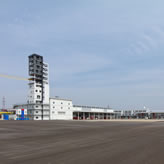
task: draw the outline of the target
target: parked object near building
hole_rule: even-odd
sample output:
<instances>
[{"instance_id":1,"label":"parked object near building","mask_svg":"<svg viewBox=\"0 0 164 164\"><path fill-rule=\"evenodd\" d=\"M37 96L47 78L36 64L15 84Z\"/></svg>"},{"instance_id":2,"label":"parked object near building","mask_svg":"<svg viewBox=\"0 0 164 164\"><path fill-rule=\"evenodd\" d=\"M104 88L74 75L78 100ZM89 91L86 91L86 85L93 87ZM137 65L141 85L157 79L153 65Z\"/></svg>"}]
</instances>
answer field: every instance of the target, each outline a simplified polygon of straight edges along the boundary
<instances>
[{"instance_id":1,"label":"parked object near building","mask_svg":"<svg viewBox=\"0 0 164 164\"><path fill-rule=\"evenodd\" d=\"M9 115L7 114L3 114L3 119L5 120L9 120Z\"/></svg>"},{"instance_id":2,"label":"parked object near building","mask_svg":"<svg viewBox=\"0 0 164 164\"><path fill-rule=\"evenodd\" d=\"M2 111L4 112L0 112L0 120L16 120L16 116L14 111L7 111L6 109L6 112Z\"/></svg>"}]
</instances>

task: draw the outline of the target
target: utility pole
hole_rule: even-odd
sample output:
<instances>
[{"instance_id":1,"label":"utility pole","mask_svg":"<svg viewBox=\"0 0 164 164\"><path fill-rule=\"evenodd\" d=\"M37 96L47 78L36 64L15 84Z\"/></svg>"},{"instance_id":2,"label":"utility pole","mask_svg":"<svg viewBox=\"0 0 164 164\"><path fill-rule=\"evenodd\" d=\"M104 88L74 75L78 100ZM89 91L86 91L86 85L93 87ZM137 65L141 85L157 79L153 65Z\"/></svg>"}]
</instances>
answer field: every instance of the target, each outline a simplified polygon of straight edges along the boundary
<instances>
[{"instance_id":1,"label":"utility pole","mask_svg":"<svg viewBox=\"0 0 164 164\"><path fill-rule=\"evenodd\" d=\"M3 95L2 102L2 109L3 111L6 107L6 101L4 96Z\"/></svg>"}]
</instances>

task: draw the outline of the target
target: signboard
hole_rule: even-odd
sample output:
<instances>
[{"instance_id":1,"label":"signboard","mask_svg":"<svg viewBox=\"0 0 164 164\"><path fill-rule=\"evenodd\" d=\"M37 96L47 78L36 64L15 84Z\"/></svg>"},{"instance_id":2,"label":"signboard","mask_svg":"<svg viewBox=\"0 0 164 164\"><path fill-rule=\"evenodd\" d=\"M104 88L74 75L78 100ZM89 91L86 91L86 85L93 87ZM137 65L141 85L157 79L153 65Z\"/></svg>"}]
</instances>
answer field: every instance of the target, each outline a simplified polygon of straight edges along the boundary
<instances>
[{"instance_id":1,"label":"signboard","mask_svg":"<svg viewBox=\"0 0 164 164\"><path fill-rule=\"evenodd\" d=\"M24 111L24 115L27 115L27 109L20 109L16 109L16 114L18 115L22 115L22 110Z\"/></svg>"}]
</instances>

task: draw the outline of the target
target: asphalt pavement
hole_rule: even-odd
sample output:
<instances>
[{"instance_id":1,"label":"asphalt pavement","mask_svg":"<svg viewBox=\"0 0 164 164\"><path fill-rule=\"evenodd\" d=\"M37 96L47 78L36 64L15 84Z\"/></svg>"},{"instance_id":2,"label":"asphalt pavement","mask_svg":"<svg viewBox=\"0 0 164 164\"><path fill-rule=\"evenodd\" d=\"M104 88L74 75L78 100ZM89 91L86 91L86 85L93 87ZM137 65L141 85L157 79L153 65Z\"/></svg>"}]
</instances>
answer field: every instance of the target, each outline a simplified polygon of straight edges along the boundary
<instances>
[{"instance_id":1,"label":"asphalt pavement","mask_svg":"<svg viewBox=\"0 0 164 164\"><path fill-rule=\"evenodd\" d=\"M147 121L142 122L128 121L0 121L0 164L164 164L164 121L153 122Z\"/></svg>"}]
</instances>

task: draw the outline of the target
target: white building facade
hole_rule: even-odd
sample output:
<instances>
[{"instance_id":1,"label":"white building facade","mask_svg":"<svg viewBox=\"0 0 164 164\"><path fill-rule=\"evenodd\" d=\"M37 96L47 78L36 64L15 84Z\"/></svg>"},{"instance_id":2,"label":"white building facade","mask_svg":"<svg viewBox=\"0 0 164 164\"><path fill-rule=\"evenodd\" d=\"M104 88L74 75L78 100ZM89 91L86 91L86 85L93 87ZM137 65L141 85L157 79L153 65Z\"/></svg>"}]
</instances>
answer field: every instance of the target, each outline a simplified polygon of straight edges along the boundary
<instances>
[{"instance_id":1,"label":"white building facade","mask_svg":"<svg viewBox=\"0 0 164 164\"><path fill-rule=\"evenodd\" d=\"M63 99L57 98L50 98L50 119L53 120L72 120L73 118L73 107L72 100Z\"/></svg>"},{"instance_id":2,"label":"white building facade","mask_svg":"<svg viewBox=\"0 0 164 164\"><path fill-rule=\"evenodd\" d=\"M105 119L103 120L110 119L117 119L121 118L121 112L119 111L114 111L113 109L109 108L98 107L90 106L84 106L74 105L73 108L73 119L76 120L96 120Z\"/></svg>"}]
</instances>

